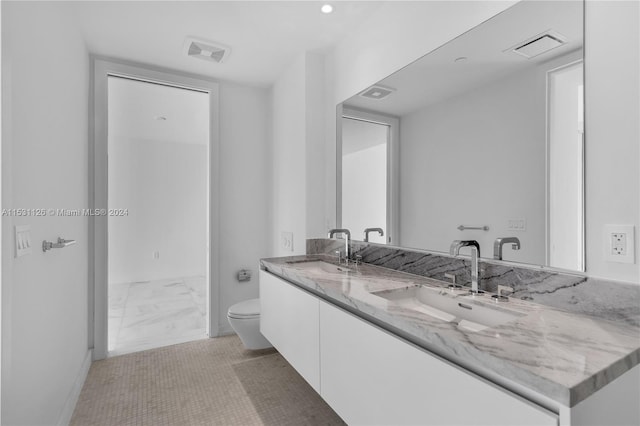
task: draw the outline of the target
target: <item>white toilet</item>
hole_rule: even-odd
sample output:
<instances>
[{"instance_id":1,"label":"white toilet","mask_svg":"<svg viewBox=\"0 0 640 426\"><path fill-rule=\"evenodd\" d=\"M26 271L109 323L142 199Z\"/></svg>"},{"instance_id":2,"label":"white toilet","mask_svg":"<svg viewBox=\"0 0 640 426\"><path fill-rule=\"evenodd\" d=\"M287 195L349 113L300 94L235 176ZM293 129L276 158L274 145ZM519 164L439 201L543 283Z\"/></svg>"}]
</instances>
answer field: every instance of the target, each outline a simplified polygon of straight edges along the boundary
<instances>
[{"instance_id":1,"label":"white toilet","mask_svg":"<svg viewBox=\"0 0 640 426\"><path fill-rule=\"evenodd\" d=\"M236 304L230 307L227 315L229 323L235 332L237 333L246 349L255 350L273 347L270 343L260 332L260 304L259 299L250 299Z\"/></svg>"}]
</instances>

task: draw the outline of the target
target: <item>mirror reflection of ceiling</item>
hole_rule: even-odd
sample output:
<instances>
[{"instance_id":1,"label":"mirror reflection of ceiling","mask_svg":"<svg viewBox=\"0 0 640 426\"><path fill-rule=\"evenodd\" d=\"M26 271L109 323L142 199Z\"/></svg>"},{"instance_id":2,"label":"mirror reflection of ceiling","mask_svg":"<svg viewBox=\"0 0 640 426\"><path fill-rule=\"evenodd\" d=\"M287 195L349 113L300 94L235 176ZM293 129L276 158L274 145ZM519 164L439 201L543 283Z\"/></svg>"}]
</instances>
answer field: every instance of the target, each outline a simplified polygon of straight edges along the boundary
<instances>
[{"instance_id":1,"label":"mirror reflection of ceiling","mask_svg":"<svg viewBox=\"0 0 640 426\"><path fill-rule=\"evenodd\" d=\"M496 238L518 237L521 243L517 251L508 245L503 254L506 261L584 271L583 175L582 112L580 93L582 89L583 5L582 1L548 1L524 0L345 101L342 111L371 113L398 118L397 156L389 164L392 178L390 189L397 214L391 216L388 235L395 245L448 253L452 240L475 240L481 245L483 258L493 258ZM338 212L339 218L363 216L363 211L346 211L343 204ZM343 172L339 190L349 184ZM529 57L513 51L523 46ZM550 85L550 75L560 84ZM366 99L364 92L380 99ZM366 165L359 175L367 174ZM391 93L384 97L386 87Z\"/></svg>"},{"instance_id":2,"label":"mirror reflection of ceiling","mask_svg":"<svg viewBox=\"0 0 640 426\"><path fill-rule=\"evenodd\" d=\"M529 67L548 61L581 48L583 43L582 1L523 1L508 9L490 20L491 25L481 25L471 30L472 38L464 34L445 45L379 82L378 84L396 90L387 97L379 100L372 100L356 95L344 102L346 106L398 116L429 106L500 79ZM533 39L548 31L565 38L567 43L529 59L512 51L513 48Z\"/></svg>"}]
</instances>

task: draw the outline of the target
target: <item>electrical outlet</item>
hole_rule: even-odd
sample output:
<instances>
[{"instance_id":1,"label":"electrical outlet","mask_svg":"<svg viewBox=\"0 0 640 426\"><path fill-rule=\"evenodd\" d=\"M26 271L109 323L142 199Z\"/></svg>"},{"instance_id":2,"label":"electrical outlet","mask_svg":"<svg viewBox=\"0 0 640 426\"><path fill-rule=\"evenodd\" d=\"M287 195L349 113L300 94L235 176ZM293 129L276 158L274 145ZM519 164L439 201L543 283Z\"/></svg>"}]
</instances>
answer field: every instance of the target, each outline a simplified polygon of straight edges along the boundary
<instances>
[{"instance_id":1,"label":"electrical outlet","mask_svg":"<svg viewBox=\"0 0 640 426\"><path fill-rule=\"evenodd\" d=\"M287 232L283 231L282 233L281 231L281 242L282 248L286 251L294 252L293 243L293 233L291 232Z\"/></svg>"},{"instance_id":2,"label":"electrical outlet","mask_svg":"<svg viewBox=\"0 0 640 426\"><path fill-rule=\"evenodd\" d=\"M635 263L635 253L634 246L635 244L634 225L605 225L604 239L605 259L610 262L627 263Z\"/></svg>"},{"instance_id":3,"label":"electrical outlet","mask_svg":"<svg viewBox=\"0 0 640 426\"><path fill-rule=\"evenodd\" d=\"M611 236L611 255L616 256L627 256L627 233L612 233Z\"/></svg>"}]
</instances>

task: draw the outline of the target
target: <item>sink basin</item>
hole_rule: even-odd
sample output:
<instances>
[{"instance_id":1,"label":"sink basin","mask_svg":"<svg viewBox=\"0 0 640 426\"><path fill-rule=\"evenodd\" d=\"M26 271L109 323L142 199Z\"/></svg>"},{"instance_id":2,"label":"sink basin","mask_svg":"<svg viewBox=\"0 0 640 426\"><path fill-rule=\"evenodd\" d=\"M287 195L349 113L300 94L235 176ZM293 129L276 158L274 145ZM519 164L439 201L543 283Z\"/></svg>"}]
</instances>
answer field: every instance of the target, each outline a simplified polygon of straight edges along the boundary
<instances>
[{"instance_id":1,"label":"sink basin","mask_svg":"<svg viewBox=\"0 0 640 426\"><path fill-rule=\"evenodd\" d=\"M413 286L411 287L392 290L387 290L371 293L377 296L386 299L406 308L421 312L443 321L456 323L459 328L471 331L479 331L497 326L514 320L524 315L502 308L483 306L475 303L466 296L457 297L453 294L444 293L440 290L422 286Z\"/></svg>"},{"instance_id":2,"label":"sink basin","mask_svg":"<svg viewBox=\"0 0 640 426\"><path fill-rule=\"evenodd\" d=\"M316 260L310 259L308 260L288 261L287 264L297 264L304 267L304 269L309 271L324 272L335 273L354 272L351 268L340 265L338 265L321 260Z\"/></svg>"}]
</instances>

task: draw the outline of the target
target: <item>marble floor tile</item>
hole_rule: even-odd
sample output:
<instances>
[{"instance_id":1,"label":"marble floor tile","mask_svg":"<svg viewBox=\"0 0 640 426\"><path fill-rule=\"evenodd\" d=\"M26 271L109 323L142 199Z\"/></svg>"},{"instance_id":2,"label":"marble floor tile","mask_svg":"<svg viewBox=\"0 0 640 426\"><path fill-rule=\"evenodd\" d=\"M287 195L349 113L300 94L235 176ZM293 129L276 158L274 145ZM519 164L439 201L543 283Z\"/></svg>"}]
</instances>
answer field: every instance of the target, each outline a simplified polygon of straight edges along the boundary
<instances>
[{"instance_id":1,"label":"marble floor tile","mask_svg":"<svg viewBox=\"0 0 640 426\"><path fill-rule=\"evenodd\" d=\"M205 277L199 276L109 285L108 346L110 356L128 353L206 338L206 294Z\"/></svg>"}]
</instances>

